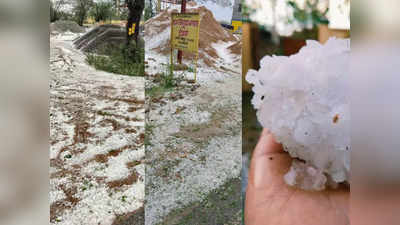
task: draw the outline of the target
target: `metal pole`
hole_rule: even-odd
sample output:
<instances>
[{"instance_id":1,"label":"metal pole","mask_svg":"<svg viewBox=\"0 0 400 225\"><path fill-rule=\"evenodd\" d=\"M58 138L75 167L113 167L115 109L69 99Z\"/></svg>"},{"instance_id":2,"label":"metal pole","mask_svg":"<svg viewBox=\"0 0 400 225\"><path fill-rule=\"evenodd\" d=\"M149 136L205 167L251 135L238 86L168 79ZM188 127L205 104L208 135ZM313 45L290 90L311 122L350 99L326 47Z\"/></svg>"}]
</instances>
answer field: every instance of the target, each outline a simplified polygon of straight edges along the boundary
<instances>
[{"instance_id":1,"label":"metal pole","mask_svg":"<svg viewBox=\"0 0 400 225\"><path fill-rule=\"evenodd\" d=\"M172 40L173 34L173 15L171 15L171 22L170 20L171 26L170 24L171 28L170 43L171 48L170 55L170 67L168 69L170 70L168 76L172 74L173 74L174 70L173 55L173 44Z\"/></svg>"},{"instance_id":2,"label":"metal pole","mask_svg":"<svg viewBox=\"0 0 400 225\"><path fill-rule=\"evenodd\" d=\"M180 0L182 1L181 4L181 13L185 13L186 11L186 0ZM177 59L179 64L182 64L182 52L180 49L178 52L178 57Z\"/></svg>"}]
</instances>

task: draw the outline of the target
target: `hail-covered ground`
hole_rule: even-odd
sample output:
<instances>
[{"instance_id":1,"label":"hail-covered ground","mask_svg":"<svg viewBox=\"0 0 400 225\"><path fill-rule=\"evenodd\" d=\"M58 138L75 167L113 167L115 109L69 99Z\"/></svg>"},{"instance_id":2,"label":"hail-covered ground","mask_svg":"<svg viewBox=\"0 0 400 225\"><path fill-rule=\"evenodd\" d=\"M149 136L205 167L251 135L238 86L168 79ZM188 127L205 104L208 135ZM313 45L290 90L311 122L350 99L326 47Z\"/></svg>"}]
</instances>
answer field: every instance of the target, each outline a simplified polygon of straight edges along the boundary
<instances>
[{"instance_id":1,"label":"hail-covered ground","mask_svg":"<svg viewBox=\"0 0 400 225\"><path fill-rule=\"evenodd\" d=\"M144 182L145 170L143 162L145 154L144 149L144 133L145 111L144 78L124 76L97 71L86 64L84 54L72 47L72 41L77 35L69 32L50 36L50 107L49 111L50 121L50 190L49 194L50 202L50 220L51 224L65 225L70 224L104 225L121 224L131 221L127 224L138 224L143 223Z\"/></svg>"},{"instance_id":2,"label":"hail-covered ground","mask_svg":"<svg viewBox=\"0 0 400 225\"><path fill-rule=\"evenodd\" d=\"M194 62L190 60L183 60L184 67L174 72L174 76L179 80L177 87L156 92L157 88L162 86L163 78L168 68L169 56L156 50L161 48L168 43L169 33L169 27L161 32L150 32L152 36L145 36L146 46L145 60L147 64L146 72L147 76L146 83L146 143L146 224L150 225L157 224L240 224L241 219L240 182L241 158L241 62L240 54L231 52L229 47L240 41L240 35L236 36L234 41L210 43L210 47L218 54L213 56L213 65L207 65L203 59L211 56L201 49L200 53L204 55L198 62L197 84L189 82L194 78ZM221 210L218 205L222 207L224 203L217 201L224 201L230 197L234 198L226 208ZM162 21L153 21L152 24L162 25ZM235 196L238 192L240 197Z\"/></svg>"}]
</instances>

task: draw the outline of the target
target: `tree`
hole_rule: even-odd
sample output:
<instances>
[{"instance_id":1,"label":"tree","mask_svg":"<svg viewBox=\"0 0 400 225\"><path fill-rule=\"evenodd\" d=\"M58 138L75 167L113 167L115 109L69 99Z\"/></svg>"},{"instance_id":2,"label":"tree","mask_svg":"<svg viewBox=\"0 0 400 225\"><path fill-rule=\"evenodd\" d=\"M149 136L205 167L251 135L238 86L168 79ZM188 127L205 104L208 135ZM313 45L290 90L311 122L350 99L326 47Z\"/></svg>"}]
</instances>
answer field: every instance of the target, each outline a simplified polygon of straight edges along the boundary
<instances>
[{"instance_id":1,"label":"tree","mask_svg":"<svg viewBox=\"0 0 400 225\"><path fill-rule=\"evenodd\" d=\"M76 22L79 24L77 25L83 26L83 24L87 16L88 12L93 4L93 0L74 0L74 5L73 9L75 16Z\"/></svg>"},{"instance_id":2,"label":"tree","mask_svg":"<svg viewBox=\"0 0 400 225\"><path fill-rule=\"evenodd\" d=\"M66 0L50 0L50 20L51 22L55 22L55 21L60 19L62 13L61 12L61 8L67 3Z\"/></svg>"},{"instance_id":3,"label":"tree","mask_svg":"<svg viewBox=\"0 0 400 225\"><path fill-rule=\"evenodd\" d=\"M113 0L118 17L120 14L120 8L121 4L120 6L120 0Z\"/></svg>"},{"instance_id":4,"label":"tree","mask_svg":"<svg viewBox=\"0 0 400 225\"><path fill-rule=\"evenodd\" d=\"M136 45L138 43L139 33L139 29L141 17L142 16L145 4L144 0L126 0L125 2L127 7L129 11L128 18L126 26L126 45L129 46L131 42L132 39L135 40ZM129 28L131 28L133 24L136 24L136 28L134 34L132 35L129 34Z\"/></svg>"},{"instance_id":5,"label":"tree","mask_svg":"<svg viewBox=\"0 0 400 225\"><path fill-rule=\"evenodd\" d=\"M146 21L152 17L151 8L150 7L146 7L144 11L145 11L144 14L144 20Z\"/></svg>"},{"instance_id":6,"label":"tree","mask_svg":"<svg viewBox=\"0 0 400 225\"><path fill-rule=\"evenodd\" d=\"M91 12L91 16L93 16L96 22L103 21L107 20L107 19L111 18L111 17L113 13L113 3L111 2L106 1L102 1L100 2L94 3Z\"/></svg>"},{"instance_id":7,"label":"tree","mask_svg":"<svg viewBox=\"0 0 400 225\"><path fill-rule=\"evenodd\" d=\"M55 11L54 5L52 1L50 1L50 22L53 22L57 20L58 19L56 9Z\"/></svg>"}]
</instances>

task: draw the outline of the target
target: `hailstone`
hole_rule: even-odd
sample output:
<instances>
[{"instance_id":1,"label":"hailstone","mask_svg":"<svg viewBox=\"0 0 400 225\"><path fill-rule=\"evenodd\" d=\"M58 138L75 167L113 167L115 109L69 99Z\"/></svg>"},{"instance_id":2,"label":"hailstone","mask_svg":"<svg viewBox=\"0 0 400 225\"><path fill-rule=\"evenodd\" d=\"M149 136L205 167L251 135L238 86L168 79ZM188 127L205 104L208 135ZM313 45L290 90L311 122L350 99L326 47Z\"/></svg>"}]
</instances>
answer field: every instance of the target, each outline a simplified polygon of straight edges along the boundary
<instances>
[{"instance_id":1,"label":"hailstone","mask_svg":"<svg viewBox=\"0 0 400 225\"><path fill-rule=\"evenodd\" d=\"M350 40L331 38L324 44L311 40L306 42L306 46L301 49L297 54L289 56L266 56L260 61L260 70L250 70L245 79L253 85L254 96L251 102L257 111L257 117L262 126L269 129L274 135L276 139L293 158L292 166L284 178L287 184L307 190L324 190L327 186L335 187L340 183L345 183L349 182L350 158L350 119L348 87Z\"/></svg>"}]
</instances>

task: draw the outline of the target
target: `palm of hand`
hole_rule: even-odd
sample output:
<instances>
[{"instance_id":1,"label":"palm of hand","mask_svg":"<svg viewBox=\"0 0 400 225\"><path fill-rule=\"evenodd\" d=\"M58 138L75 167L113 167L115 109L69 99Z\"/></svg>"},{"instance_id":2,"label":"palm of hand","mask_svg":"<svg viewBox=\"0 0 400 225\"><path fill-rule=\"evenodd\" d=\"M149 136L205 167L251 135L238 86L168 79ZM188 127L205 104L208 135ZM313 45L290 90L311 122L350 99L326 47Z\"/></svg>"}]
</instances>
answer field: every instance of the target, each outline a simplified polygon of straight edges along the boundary
<instances>
[{"instance_id":1,"label":"palm of hand","mask_svg":"<svg viewBox=\"0 0 400 225\"><path fill-rule=\"evenodd\" d=\"M246 225L329 225L344 225L349 224L348 207L349 191L344 189L317 191L313 192L305 191L288 186L283 179L283 175L288 171L291 164L291 159L288 154L283 152L280 145L276 143L268 132L264 131L254 152L249 177L249 182L246 196L245 219Z\"/></svg>"}]
</instances>

